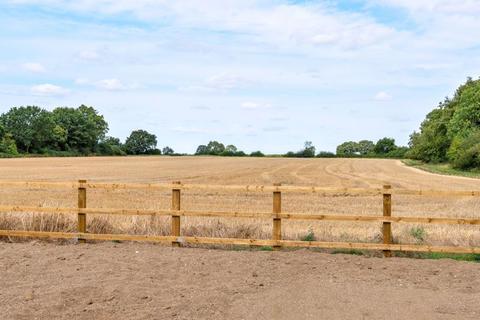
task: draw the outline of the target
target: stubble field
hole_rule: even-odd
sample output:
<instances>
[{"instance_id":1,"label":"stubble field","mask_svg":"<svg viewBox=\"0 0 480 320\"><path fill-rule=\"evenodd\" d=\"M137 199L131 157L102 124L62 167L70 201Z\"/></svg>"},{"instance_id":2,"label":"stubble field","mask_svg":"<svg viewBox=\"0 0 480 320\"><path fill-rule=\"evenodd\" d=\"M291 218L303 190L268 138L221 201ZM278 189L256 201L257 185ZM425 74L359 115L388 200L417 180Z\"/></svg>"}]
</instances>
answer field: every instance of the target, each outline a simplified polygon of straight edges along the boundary
<instances>
[{"instance_id":1,"label":"stubble field","mask_svg":"<svg viewBox=\"0 0 480 320\"><path fill-rule=\"evenodd\" d=\"M105 182L166 183L177 181L193 184L238 185L271 185L276 182L285 185L360 188L378 188L389 183L393 188L455 190L480 190L480 180L436 175L408 167L396 160L360 159L301 159L265 158L176 157L98 157L94 158L57 158L1 159L0 164L0 175L2 180L53 181L74 181L85 178L89 181ZM288 193L283 195L282 211L295 213L382 215L382 196L327 195ZM313 231L316 240L378 242L381 238L380 223L285 221L283 225L283 237L287 239L298 239ZM478 217L480 213L480 199L476 197L449 198L418 196L393 196L393 215L418 216ZM182 192L182 209L191 210L271 212L272 198L270 193L246 193L193 191ZM458 226L393 224L394 242L448 245L480 246L480 233L477 226ZM269 238L271 233L271 220L200 218L188 217L182 219L182 234L187 235L262 238ZM126 190L88 190L88 207L156 209L169 209L171 201L170 192L160 191ZM147 234L169 234L170 218L96 216L88 221L89 232ZM0 193L0 205L24 205L62 207L76 206L76 189L29 190L16 188L1 188ZM76 216L7 213L1 215L0 228L60 231L73 231L76 227Z\"/></svg>"}]
</instances>

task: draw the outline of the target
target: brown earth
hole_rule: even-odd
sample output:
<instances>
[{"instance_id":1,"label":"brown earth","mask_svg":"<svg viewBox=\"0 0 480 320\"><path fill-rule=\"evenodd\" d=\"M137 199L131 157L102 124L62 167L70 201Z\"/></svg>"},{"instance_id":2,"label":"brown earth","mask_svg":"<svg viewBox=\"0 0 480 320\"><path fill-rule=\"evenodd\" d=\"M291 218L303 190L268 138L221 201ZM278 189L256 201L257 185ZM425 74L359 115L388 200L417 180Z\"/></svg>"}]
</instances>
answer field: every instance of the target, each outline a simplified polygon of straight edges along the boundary
<instances>
[{"instance_id":1,"label":"brown earth","mask_svg":"<svg viewBox=\"0 0 480 320\"><path fill-rule=\"evenodd\" d=\"M131 243L106 243L79 245L60 245L45 243L0 243L0 319L480 319L480 264L447 260L422 260L398 258L387 259L340 254L336 255L305 250L284 252L210 250L195 248L173 248L156 245Z\"/></svg>"}]
</instances>

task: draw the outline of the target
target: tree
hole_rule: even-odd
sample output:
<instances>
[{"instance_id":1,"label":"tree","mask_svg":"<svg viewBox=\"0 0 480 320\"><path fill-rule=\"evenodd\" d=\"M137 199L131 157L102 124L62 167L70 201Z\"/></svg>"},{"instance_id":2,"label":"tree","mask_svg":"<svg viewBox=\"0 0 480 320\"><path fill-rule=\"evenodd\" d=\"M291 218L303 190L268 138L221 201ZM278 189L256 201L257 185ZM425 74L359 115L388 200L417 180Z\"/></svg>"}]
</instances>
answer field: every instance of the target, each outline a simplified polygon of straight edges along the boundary
<instances>
[{"instance_id":1,"label":"tree","mask_svg":"<svg viewBox=\"0 0 480 320\"><path fill-rule=\"evenodd\" d=\"M5 128L0 124L0 153L4 153L14 155L18 154L16 144L11 134L6 132Z\"/></svg>"},{"instance_id":2,"label":"tree","mask_svg":"<svg viewBox=\"0 0 480 320\"><path fill-rule=\"evenodd\" d=\"M207 146L208 154L213 155L220 155L224 150L225 152L225 146L221 143L217 141L210 141Z\"/></svg>"},{"instance_id":3,"label":"tree","mask_svg":"<svg viewBox=\"0 0 480 320\"><path fill-rule=\"evenodd\" d=\"M172 155L174 154L174 150L171 148L167 146L162 149L162 154L165 155Z\"/></svg>"},{"instance_id":4,"label":"tree","mask_svg":"<svg viewBox=\"0 0 480 320\"><path fill-rule=\"evenodd\" d=\"M67 108L69 107L56 108L53 112L53 117L55 124L66 130L67 134L64 150L72 150L84 153L93 152L98 143L103 139L108 131L108 125L103 116L98 114L98 113L94 108L82 105L77 108Z\"/></svg>"},{"instance_id":5,"label":"tree","mask_svg":"<svg viewBox=\"0 0 480 320\"><path fill-rule=\"evenodd\" d=\"M195 154L198 155L220 155L226 150L225 145L217 141L211 141L206 145L199 145ZM236 147L232 145L229 145L230 148L234 148L236 151Z\"/></svg>"},{"instance_id":6,"label":"tree","mask_svg":"<svg viewBox=\"0 0 480 320\"><path fill-rule=\"evenodd\" d=\"M384 155L389 153L395 150L397 147L395 144L395 140L391 138L383 138L379 140L378 140L374 148L374 152L379 155Z\"/></svg>"},{"instance_id":7,"label":"tree","mask_svg":"<svg viewBox=\"0 0 480 320\"><path fill-rule=\"evenodd\" d=\"M225 151L231 153L236 153L237 151L237 147L233 145L228 145L225 147Z\"/></svg>"},{"instance_id":8,"label":"tree","mask_svg":"<svg viewBox=\"0 0 480 320\"><path fill-rule=\"evenodd\" d=\"M113 137L105 137L104 139L99 142L96 148L96 152L102 155L117 155L121 156L126 154L120 141L120 139Z\"/></svg>"},{"instance_id":9,"label":"tree","mask_svg":"<svg viewBox=\"0 0 480 320\"><path fill-rule=\"evenodd\" d=\"M340 156L351 156L355 155L359 153L359 147L357 142L351 141L347 141L337 146L336 150L336 154Z\"/></svg>"},{"instance_id":10,"label":"tree","mask_svg":"<svg viewBox=\"0 0 480 320\"><path fill-rule=\"evenodd\" d=\"M126 140L124 148L128 154L146 154L154 152L157 144L157 139L155 135L151 134L144 130L134 130Z\"/></svg>"},{"instance_id":11,"label":"tree","mask_svg":"<svg viewBox=\"0 0 480 320\"><path fill-rule=\"evenodd\" d=\"M306 141L304 144L304 148L301 153L303 157L314 157L315 155L316 148L315 147L311 141Z\"/></svg>"},{"instance_id":12,"label":"tree","mask_svg":"<svg viewBox=\"0 0 480 320\"><path fill-rule=\"evenodd\" d=\"M462 167L466 167L459 164L460 159L465 159L473 150L470 144L476 135L476 131L480 129L480 80L473 80L469 77L466 82L459 87L452 98L447 98L428 114L422 123L419 131L412 134L409 141L410 150L406 156L428 162L440 162L449 161L457 163L455 166Z\"/></svg>"},{"instance_id":13,"label":"tree","mask_svg":"<svg viewBox=\"0 0 480 320\"><path fill-rule=\"evenodd\" d=\"M372 141L368 140L362 140L358 142L357 146L359 154L364 156L369 154L373 153L375 148L375 144Z\"/></svg>"},{"instance_id":14,"label":"tree","mask_svg":"<svg viewBox=\"0 0 480 320\"><path fill-rule=\"evenodd\" d=\"M50 113L47 111L36 106L28 106L26 107L15 107L0 116L0 122L6 131L10 133L20 151L28 153L32 151L35 152L39 152L43 148L47 147L49 142L51 142L54 138L54 130L55 124Z\"/></svg>"},{"instance_id":15,"label":"tree","mask_svg":"<svg viewBox=\"0 0 480 320\"><path fill-rule=\"evenodd\" d=\"M264 157L265 155L260 151L253 151L255 152L251 152L250 155L252 157Z\"/></svg>"},{"instance_id":16,"label":"tree","mask_svg":"<svg viewBox=\"0 0 480 320\"><path fill-rule=\"evenodd\" d=\"M207 155L208 153L208 147L205 145L199 145L196 150L195 155Z\"/></svg>"}]
</instances>

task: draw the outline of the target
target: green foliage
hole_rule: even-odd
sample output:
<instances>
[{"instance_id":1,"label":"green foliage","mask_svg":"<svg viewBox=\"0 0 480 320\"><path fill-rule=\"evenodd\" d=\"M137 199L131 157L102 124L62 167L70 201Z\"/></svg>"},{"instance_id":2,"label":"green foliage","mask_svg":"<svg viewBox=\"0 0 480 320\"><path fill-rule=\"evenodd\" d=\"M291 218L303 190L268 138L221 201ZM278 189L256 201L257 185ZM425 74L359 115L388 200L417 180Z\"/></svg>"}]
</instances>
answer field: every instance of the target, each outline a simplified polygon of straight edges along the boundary
<instances>
[{"instance_id":1,"label":"green foliage","mask_svg":"<svg viewBox=\"0 0 480 320\"><path fill-rule=\"evenodd\" d=\"M238 150L236 146L232 145L227 145L225 148L224 144L217 141L211 141L206 145L200 145L197 149L195 155L204 155L227 156L232 156L241 157L246 156L245 152Z\"/></svg>"},{"instance_id":2,"label":"green foliage","mask_svg":"<svg viewBox=\"0 0 480 320\"><path fill-rule=\"evenodd\" d=\"M174 154L174 150L168 146L164 147L162 150L162 154L165 155L172 155Z\"/></svg>"},{"instance_id":3,"label":"green foliage","mask_svg":"<svg viewBox=\"0 0 480 320\"><path fill-rule=\"evenodd\" d=\"M99 143L96 149L96 153L104 155L118 156L122 156L127 154L126 153L123 149L123 147L120 141L120 139L113 137L106 137L101 141Z\"/></svg>"},{"instance_id":4,"label":"green foliage","mask_svg":"<svg viewBox=\"0 0 480 320\"><path fill-rule=\"evenodd\" d=\"M480 168L480 130L476 129L467 134L467 136L459 135L454 138L448 152L448 157L451 162L453 167L459 169L467 169Z\"/></svg>"},{"instance_id":5,"label":"green foliage","mask_svg":"<svg viewBox=\"0 0 480 320\"><path fill-rule=\"evenodd\" d=\"M385 155L395 150L397 147L395 144L395 140L391 138L382 138L376 143L374 148L373 150L376 154L381 155L381 154Z\"/></svg>"},{"instance_id":6,"label":"green foliage","mask_svg":"<svg viewBox=\"0 0 480 320\"><path fill-rule=\"evenodd\" d=\"M426 239L426 233L423 227L412 227L409 232L412 237L419 243L421 243L425 241Z\"/></svg>"},{"instance_id":7,"label":"green foliage","mask_svg":"<svg viewBox=\"0 0 480 320\"><path fill-rule=\"evenodd\" d=\"M225 151L225 145L217 141L211 141L206 145L199 145L195 154L198 155L220 155L221 153Z\"/></svg>"},{"instance_id":8,"label":"green foliage","mask_svg":"<svg viewBox=\"0 0 480 320\"><path fill-rule=\"evenodd\" d=\"M320 151L317 155L316 157L321 158L334 158L337 156L332 152L324 151Z\"/></svg>"},{"instance_id":9,"label":"green foliage","mask_svg":"<svg viewBox=\"0 0 480 320\"><path fill-rule=\"evenodd\" d=\"M28 153L31 152L37 152L43 148L47 147L49 143L54 140L54 134L55 123L50 113L47 111L36 106L29 106L25 107L15 107L0 116L0 122L6 132L10 133L15 141L19 151Z\"/></svg>"},{"instance_id":10,"label":"green foliage","mask_svg":"<svg viewBox=\"0 0 480 320\"><path fill-rule=\"evenodd\" d=\"M337 146L336 155L342 157L364 157L373 158L377 157L384 158L403 158L409 149L410 148L396 146L394 139L390 138L383 138L378 140L376 144L369 140L362 140L358 142L352 141L348 141L341 144Z\"/></svg>"},{"instance_id":11,"label":"green foliage","mask_svg":"<svg viewBox=\"0 0 480 320\"><path fill-rule=\"evenodd\" d=\"M362 140L358 142L357 147L357 151L359 154L364 156L369 154L373 153L375 148L375 144L372 141L368 140Z\"/></svg>"},{"instance_id":12,"label":"green foliage","mask_svg":"<svg viewBox=\"0 0 480 320\"><path fill-rule=\"evenodd\" d=\"M265 155L260 151L253 151L255 152L251 152L250 155L252 157L264 157Z\"/></svg>"},{"instance_id":13,"label":"green foliage","mask_svg":"<svg viewBox=\"0 0 480 320\"><path fill-rule=\"evenodd\" d=\"M421 123L420 132L414 132L410 137L410 145L411 149L407 155L413 159L421 160L427 162L439 162L450 161L454 168L465 169L476 169L480 168L480 149L478 145L480 141L480 93L480 80L473 80L469 78L466 83L460 86L455 93L452 99L447 98L435 109L427 115L426 119Z\"/></svg>"},{"instance_id":14,"label":"green foliage","mask_svg":"<svg viewBox=\"0 0 480 320\"><path fill-rule=\"evenodd\" d=\"M308 232L305 236L301 237L301 241L314 241L316 240L314 232L312 228L309 228Z\"/></svg>"},{"instance_id":15,"label":"green foliage","mask_svg":"<svg viewBox=\"0 0 480 320\"><path fill-rule=\"evenodd\" d=\"M287 152L284 156L287 157L306 158L315 157L315 152L316 148L315 147L311 141L305 141L303 149L297 152L293 152L291 151Z\"/></svg>"},{"instance_id":16,"label":"green foliage","mask_svg":"<svg viewBox=\"0 0 480 320\"><path fill-rule=\"evenodd\" d=\"M155 135L148 132L144 130L134 130L126 140L124 147L125 151L129 154L135 155L144 154L154 154L160 152L156 152L157 139Z\"/></svg>"},{"instance_id":17,"label":"green foliage","mask_svg":"<svg viewBox=\"0 0 480 320\"><path fill-rule=\"evenodd\" d=\"M359 153L359 147L357 142L351 141L347 141L337 146L336 150L336 154L339 156L351 156L355 155Z\"/></svg>"},{"instance_id":18,"label":"green foliage","mask_svg":"<svg viewBox=\"0 0 480 320\"><path fill-rule=\"evenodd\" d=\"M97 145L105 136L108 131L108 125L103 116L98 114L98 112L92 107L82 105L77 108L70 108L66 107L56 108L52 113L55 124L66 130L66 138L60 150L71 150L80 152L86 154L94 152Z\"/></svg>"}]
</instances>

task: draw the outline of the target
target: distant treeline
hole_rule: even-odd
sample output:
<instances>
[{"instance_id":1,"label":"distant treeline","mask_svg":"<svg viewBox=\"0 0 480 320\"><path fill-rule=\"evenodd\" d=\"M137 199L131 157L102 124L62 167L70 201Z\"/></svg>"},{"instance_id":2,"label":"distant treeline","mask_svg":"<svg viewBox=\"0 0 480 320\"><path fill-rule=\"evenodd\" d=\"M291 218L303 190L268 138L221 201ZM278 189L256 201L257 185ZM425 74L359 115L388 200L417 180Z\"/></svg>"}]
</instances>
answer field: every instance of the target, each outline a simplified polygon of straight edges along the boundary
<instances>
[{"instance_id":1,"label":"distant treeline","mask_svg":"<svg viewBox=\"0 0 480 320\"><path fill-rule=\"evenodd\" d=\"M92 107L82 105L77 108L62 107L49 111L36 106L15 107L0 116L0 153L4 156L14 156L20 154L29 154L62 156L91 155L162 154L172 155L174 151L169 147L165 147L161 150L157 149L157 139L155 135L143 130L134 130L123 144L118 138L106 136L108 129L108 125L104 118Z\"/></svg>"},{"instance_id":2,"label":"distant treeline","mask_svg":"<svg viewBox=\"0 0 480 320\"><path fill-rule=\"evenodd\" d=\"M138 155L143 154L162 155L178 155L168 146L161 149L157 149L157 136L142 129L132 131L123 143L118 138L107 136L108 124L102 115L92 107L82 105L77 108L62 107L49 111L35 106L15 107L0 116L0 156L33 155L73 156L78 155ZM480 169L480 81L469 78L466 83L459 87L452 98L445 98L426 118L421 124L419 132L415 132L411 135L408 147L397 146L394 139L385 137L375 142L368 140L348 141L337 146L336 153L325 151L317 152L311 141L306 141L303 147L296 151L290 151L285 154L275 156L304 158L321 157L407 158L436 163L445 162L451 163L453 167L461 169ZM207 144L198 146L194 155L234 156L239 157L247 156L256 157L266 156L262 151L255 151L248 154L231 144L226 145L217 141L211 141Z\"/></svg>"}]
</instances>

